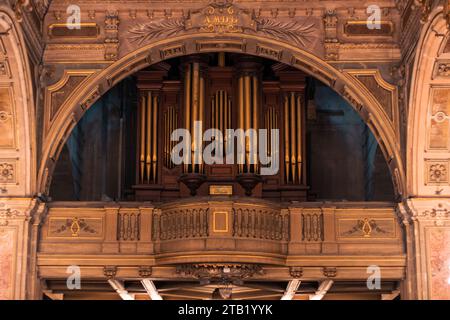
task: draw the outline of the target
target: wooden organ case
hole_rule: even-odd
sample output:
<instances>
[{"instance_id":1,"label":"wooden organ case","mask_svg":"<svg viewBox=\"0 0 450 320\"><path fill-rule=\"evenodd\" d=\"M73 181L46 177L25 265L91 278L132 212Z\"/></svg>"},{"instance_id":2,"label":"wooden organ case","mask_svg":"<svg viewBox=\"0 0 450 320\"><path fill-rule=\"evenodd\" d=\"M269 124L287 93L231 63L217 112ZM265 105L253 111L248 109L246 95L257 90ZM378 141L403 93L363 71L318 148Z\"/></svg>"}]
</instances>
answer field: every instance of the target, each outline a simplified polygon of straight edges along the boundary
<instances>
[{"instance_id":1,"label":"wooden organ case","mask_svg":"<svg viewBox=\"0 0 450 320\"><path fill-rule=\"evenodd\" d=\"M168 63L161 63L137 74L137 84L139 92L139 100L137 126L137 144L136 183L133 188L136 201L165 201L182 197L218 195L249 196L279 201L307 201L305 145L305 75L300 71L283 64L262 60L256 57L219 53L214 55L199 55L186 57L179 60L178 66L173 66ZM267 129L267 153L270 157L272 129L279 130L278 152L279 168L275 175L261 175L261 164L256 153L251 152L253 146L250 137L239 138L227 135L227 129L247 129ZM203 151L211 142L202 140L207 129L217 129L223 133L223 149L216 156L223 158L222 163L206 164L202 156ZM178 128L190 131L192 151L183 153L184 164L176 165L171 160L171 151L180 141L171 141L171 133ZM234 142L234 164L227 163L226 155L231 149L227 147L231 138ZM237 159L236 149L240 142L242 146L242 159ZM167 75L174 73L174 68L179 77L175 80ZM202 125L200 131L193 128L199 121ZM196 153L196 146L202 151ZM259 148L260 139L256 142Z\"/></svg>"}]
</instances>

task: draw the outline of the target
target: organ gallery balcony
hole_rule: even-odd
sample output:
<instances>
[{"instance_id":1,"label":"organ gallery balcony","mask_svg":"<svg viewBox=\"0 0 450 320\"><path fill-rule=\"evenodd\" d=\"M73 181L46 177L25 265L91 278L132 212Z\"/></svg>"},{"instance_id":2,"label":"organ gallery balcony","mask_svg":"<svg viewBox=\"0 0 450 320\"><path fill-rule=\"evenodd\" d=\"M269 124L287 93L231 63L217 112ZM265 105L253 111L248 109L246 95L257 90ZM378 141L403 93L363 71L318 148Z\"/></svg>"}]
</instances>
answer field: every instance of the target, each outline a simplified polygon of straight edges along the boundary
<instances>
[{"instance_id":1,"label":"organ gallery balcony","mask_svg":"<svg viewBox=\"0 0 450 320\"><path fill-rule=\"evenodd\" d=\"M395 210L390 203L281 203L252 198L218 197L186 199L159 205L150 203L56 202L49 204L48 213L42 229L39 253L40 268L70 265L74 258L78 264L97 265L172 265L190 263L254 263L285 266L351 266L377 264L388 264L400 270L404 262L401 230L396 218Z\"/></svg>"}]
</instances>

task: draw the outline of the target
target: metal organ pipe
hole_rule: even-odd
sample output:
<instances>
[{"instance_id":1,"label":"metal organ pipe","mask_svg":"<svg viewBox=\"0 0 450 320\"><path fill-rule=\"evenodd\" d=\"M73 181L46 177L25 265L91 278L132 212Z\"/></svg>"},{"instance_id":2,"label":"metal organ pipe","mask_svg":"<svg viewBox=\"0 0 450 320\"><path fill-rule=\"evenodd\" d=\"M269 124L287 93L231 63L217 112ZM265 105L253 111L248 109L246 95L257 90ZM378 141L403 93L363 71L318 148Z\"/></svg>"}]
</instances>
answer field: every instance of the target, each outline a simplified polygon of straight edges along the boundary
<instances>
[{"instance_id":1,"label":"metal organ pipe","mask_svg":"<svg viewBox=\"0 0 450 320\"><path fill-rule=\"evenodd\" d=\"M187 164L188 160L188 155L185 155L185 164L182 170L186 173L203 173L203 169L202 156L201 156L203 144L202 136L202 132L197 132L194 126L196 121L200 121L203 125L204 121L205 97L205 78L201 68L201 64L198 62L190 62L185 65L185 88L184 92L185 98L185 127L190 132L192 137L191 146L192 146L191 153L191 160L189 164Z\"/></svg>"},{"instance_id":2,"label":"metal organ pipe","mask_svg":"<svg viewBox=\"0 0 450 320\"><path fill-rule=\"evenodd\" d=\"M302 183L302 138L302 104L301 95L295 92L290 92L285 94L284 116L285 128L285 178L287 183L298 184Z\"/></svg>"},{"instance_id":3,"label":"metal organ pipe","mask_svg":"<svg viewBox=\"0 0 450 320\"><path fill-rule=\"evenodd\" d=\"M151 91L143 91L141 95L140 112L140 156L139 160L140 162L139 183L144 184L152 184L157 183L157 173L158 157L157 153L158 147L157 137L158 133L157 127L158 123L157 121L158 113L158 95Z\"/></svg>"}]
</instances>

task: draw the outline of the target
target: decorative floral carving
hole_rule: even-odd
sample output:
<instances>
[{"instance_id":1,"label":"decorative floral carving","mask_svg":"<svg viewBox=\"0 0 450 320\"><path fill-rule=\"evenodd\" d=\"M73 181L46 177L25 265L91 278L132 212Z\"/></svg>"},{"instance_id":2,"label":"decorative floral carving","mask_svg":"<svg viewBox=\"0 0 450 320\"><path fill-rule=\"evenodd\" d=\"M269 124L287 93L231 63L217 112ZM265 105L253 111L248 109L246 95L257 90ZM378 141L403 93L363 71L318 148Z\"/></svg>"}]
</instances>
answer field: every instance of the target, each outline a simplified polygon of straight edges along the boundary
<instances>
[{"instance_id":1,"label":"decorative floral carving","mask_svg":"<svg viewBox=\"0 0 450 320\"><path fill-rule=\"evenodd\" d=\"M436 164L431 164L429 167L429 182L433 182L436 183L448 181L447 174L447 168L445 164L439 163L434 163Z\"/></svg>"},{"instance_id":2,"label":"decorative floral carving","mask_svg":"<svg viewBox=\"0 0 450 320\"><path fill-rule=\"evenodd\" d=\"M85 220L86 219L80 219L77 217L72 218L74 219L68 219L66 220L66 224L61 226L56 230L55 229L55 233L61 233L67 230L70 230L72 234L72 237L78 237L80 233L80 231L82 231L93 234L97 233L97 231L89 226Z\"/></svg>"},{"instance_id":3,"label":"decorative floral carving","mask_svg":"<svg viewBox=\"0 0 450 320\"><path fill-rule=\"evenodd\" d=\"M388 232L380 227L375 220L367 218L363 218L365 219L359 219L356 224L352 229L348 231L343 233L343 235L350 235L354 234L358 232L362 232L364 237L370 237L374 231L378 233L384 233L382 234L388 233Z\"/></svg>"},{"instance_id":4,"label":"decorative floral carving","mask_svg":"<svg viewBox=\"0 0 450 320\"><path fill-rule=\"evenodd\" d=\"M14 180L14 173L15 175L14 169L14 165L9 163L1 163L0 166L0 182L4 183L13 182ZM0 118L1 120L1 116L0 114Z\"/></svg>"},{"instance_id":5,"label":"decorative floral carving","mask_svg":"<svg viewBox=\"0 0 450 320\"><path fill-rule=\"evenodd\" d=\"M285 23L268 19L262 19L257 21L257 30L276 39L283 40L287 42L292 42L298 45L305 46L310 42L309 38L313 30L314 24L300 23L294 21Z\"/></svg>"},{"instance_id":6,"label":"decorative floral carving","mask_svg":"<svg viewBox=\"0 0 450 320\"><path fill-rule=\"evenodd\" d=\"M438 75L441 76L447 77L450 76L450 63L440 63L438 66Z\"/></svg>"},{"instance_id":7,"label":"decorative floral carving","mask_svg":"<svg viewBox=\"0 0 450 320\"><path fill-rule=\"evenodd\" d=\"M12 210L9 208L5 209L1 209L0 212L0 226L7 226L9 222L9 219L13 218L20 215L20 212L16 210Z\"/></svg>"},{"instance_id":8,"label":"decorative floral carving","mask_svg":"<svg viewBox=\"0 0 450 320\"><path fill-rule=\"evenodd\" d=\"M187 17L159 20L133 26L129 29L130 36L128 40L141 44L149 41L155 38L168 37L187 31L227 33L245 32L262 34L287 42L302 46L308 45L312 40L314 30L314 23L294 21L283 22L265 18L256 18L248 11L241 9L230 3L213 3L205 8L197 11L190 12Z\"/></svg>"}]
</instances>

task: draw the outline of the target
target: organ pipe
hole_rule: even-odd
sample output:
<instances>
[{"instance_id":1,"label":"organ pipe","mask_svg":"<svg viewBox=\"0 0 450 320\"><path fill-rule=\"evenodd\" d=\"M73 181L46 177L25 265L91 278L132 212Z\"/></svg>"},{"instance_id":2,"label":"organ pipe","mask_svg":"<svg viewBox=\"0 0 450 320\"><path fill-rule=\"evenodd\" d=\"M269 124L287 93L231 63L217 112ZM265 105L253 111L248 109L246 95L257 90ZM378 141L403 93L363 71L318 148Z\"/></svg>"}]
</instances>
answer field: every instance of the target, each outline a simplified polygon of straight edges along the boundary
<instances>
[{"instance_id":1,"label":"organ pipe","mask_svg":"<svg viewBox=\"0 0 450 320\"><path fill-rule=\"evenodd\" d=\"M303 161L302 152L302 114L303 110L302 105L301 95L295 92L290 92L285 94L284 109L284 118L285 126L284 131L285 151L285 179L287 183L296 184L302 184L302 165Z\"/></svg>"},{"instance_id":2,"label":"organ pipe","mask_svg":"<svg viewBox=\"0 0 450 320\"><path fill-rule=\"evenodd\" d=\"M231 119L231 101L227 91L221 90L217 90L212 98L211 107L211 128L217 129L223 133L224 142L223 145L223 154L225 157L225 150L227 138L226 135L226 130L230 129Z\"/></svg>"},{"instance_id":3,"label":"organ pipe","mask_svg":"<svg viewBox=\"0 0 450 320\"><path fill-rule=\"evenodd\" d=\"M191 144L191 160L189 164L188 155L185 155L185 163L182 170L186 173L203 173L203 166L201 153L203 148L202 136L202 132L197 132L194 127L196 121L200 121L203 125L204 121L205 97L205 79L203 71L201 69L201 63L197 62L190 62L185 65L185 87L184 91L185 101L185 127L191 134L192 139ZM194 151L198 149L198 153Z\"/></svg>"},{"instance_id":4,"label":"organ pipe","mask_svg":"<svg viewBox=\"0 0 450 320\"><path fill-rule=\"evenodd\" d=\"M140 163L139 168L139 184L153 184L157 183L158 157L157 151L158 149L158 129L157 127L158 123L157 119L158 115L158 97L157 93L150 91L143 91L141 94L140 113L140 128L139 133L140 148L139 152L140 156L139 159Z\"/></svg>"},{"instance_id":5,"label":"organ pipe","mask_svg":"<svg viewBox=\"0 0 450 320\"><path fill-rule=\"evenodd\" d=\"M171 135L173 131L177 129L178 115L175 107L171 106L167 108L167 110L164 115L164 138L163 136L164 142L164 165L166 168L171 169L175 167L171 159L171 152L176 145L176 141L171 141Z\"/></svg>"},{"instance_id":6,"label":"organ pipe","mask_svg":"<svg viewBox=\"0 0 450 320\"><path fill-rule=\"evenodd\" d=\"M241 74L238 81L239 120L239 129L243 129L245 133L250 129L254 129L256 134L259 127L258 119L259 115L260 94L259 75L255 72ZM241 142L245 147L245 165L239 165L239 173L258 173L259 171L257 148L257 137L255 134L253 142L249 136L245 136ZM252 151L252 144L254 148Z\"/></svg>"}]
</instances>

